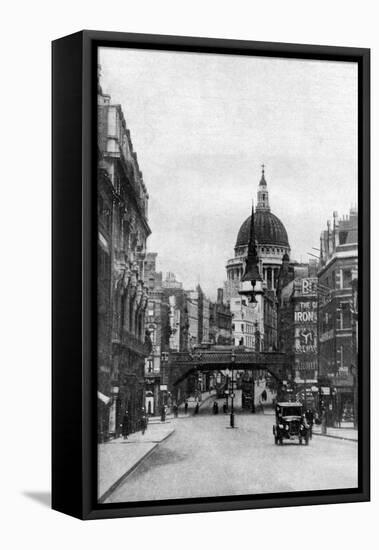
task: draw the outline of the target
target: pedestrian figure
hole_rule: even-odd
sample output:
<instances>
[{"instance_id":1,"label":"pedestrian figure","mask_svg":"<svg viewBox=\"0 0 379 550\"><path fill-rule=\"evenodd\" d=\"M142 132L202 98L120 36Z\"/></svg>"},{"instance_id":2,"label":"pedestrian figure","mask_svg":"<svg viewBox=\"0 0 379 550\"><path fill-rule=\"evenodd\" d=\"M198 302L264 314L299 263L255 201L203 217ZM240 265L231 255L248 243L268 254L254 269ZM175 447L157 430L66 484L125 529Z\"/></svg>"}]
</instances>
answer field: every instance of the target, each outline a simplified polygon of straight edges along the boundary
<instances>
[{"instance_id":1,"label":"pedestrian figure","mask_svg":"<svg viewBox=\"0 0 379 550\"><path fill-rule=\"evenodd\" d=\"M224 414L228 412L228 406L225 402L223 405L223 410Z\"/></svg>"},{"instance_id":2,"label":"pedestrian figure","mask_svg":"<svg viewBox=\"0 0 379 550\"><path fill-rule=\"evenodd\" d=\"M322 409L321 420L321 430L323 435L326 435L327 431L327 417L325 408Z\"/></svg>"},{"instance_id":3,"label":"pedestrian figure","mask_svg":"<svg viewBox=\"0 0 379 550\"><path fill-rule=\"evenodd\" d=\"M145 411L146 410L142 409L141 424L142 435L144 435L144 434L147 429L148 422L148 418L145 413Z\"/></svg>"},{"instance_id":4,"label":"pedestrian figure","mask_svg":"<svg viewBox=\"0 0 379 550\"><path fill-rule=\"evenodd\" d=\"M188 402L189 401L185 400L184 407L184 413L187 414L188 410Z\"/></svg>"},{"instance_id":5,"label":"pedestrian figure","mask_svg":"<svg viewBox=\"0 0 379 550\"><path fill-rule=\"evenodd\" d=\"M218 414L218 405L217 401L214 401L213 406L213 412L214 414Z\"/></svg>"},{"instance_id":6,"label":"pedestrian figure","mask_svg":"<svg viewBox=\"0 0 379 550\"><path fill-rule=\"evenodd\" d=\"M267 393L265 389L262 392L261 397L262 401L267 401Z\"/></svg>"},{"instance_id":7,"label":"pedestrian figure","mask_svg":"<svg viewBox=\"0 0 379 550\"><path fill-rule=\"evenodd\" d=\"M173 406L174 417L177 418L178 416L178 407L176 403Z\"/></svg>"},{"instance_id":8,"label":"pedestrian figure","mask_svg":"<svg viewBox=\"0 0 379 550\"><path fill-rule=\"evenodd\" d=\"M309 434L311 440L312 438L312 431L314 420L314 415L312 410L311 409L307 409L305 415L305 417L309 426Z\"/></svg>"},{"instance_id":9,"label":"pedestrian figure","mask_svg":"<svg viewBox=\"0 0 379 550\"><path fill-rule=\"evenodd\" d=\"M166 409L165 405L162 405L161 410L161 422L165 422L166 418Z\"/></svg>"},{"instance_id":10,"label":"pedestrian figure","mask_svg":"<svg viewBox=\"0 0 379 550\"><path fill-rule=\"evenodd\" d=\"M197 402L194 410L194 414L198 414L199 410L199 403Z\"/></svg>"},{"instance_id":11,"label":"pedestrian figure","mask_svg":"<svg viewBox=\"0 0 379 550\"><path fill-rule=\"evenodd\" d=\"M129 434L129 417L128 412L126 409L122 420L122 434L124 439L127 439Z\"/></svg>"}]
</instances>

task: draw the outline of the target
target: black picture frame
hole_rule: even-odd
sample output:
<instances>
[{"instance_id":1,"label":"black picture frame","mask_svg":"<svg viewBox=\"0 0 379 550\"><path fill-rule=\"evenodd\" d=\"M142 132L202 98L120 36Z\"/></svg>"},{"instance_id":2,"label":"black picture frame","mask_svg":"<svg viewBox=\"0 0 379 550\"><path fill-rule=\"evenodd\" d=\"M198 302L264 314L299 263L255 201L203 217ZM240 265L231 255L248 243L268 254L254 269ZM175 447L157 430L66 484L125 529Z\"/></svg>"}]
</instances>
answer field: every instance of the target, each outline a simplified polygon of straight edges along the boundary
<instances>
[{"instance_id":1,"label":"black picture frame","mask_svg":"<svg viewBox=\"0 0 379 550\"><path fill-rule=\"evenodd\" d=\"M291 506L369 501L370 495L370 202L370 49L360 48L274 43L234 40L92 31L87 30L57 40L52 43L53 144L52 148L53 164L52 174L53 184L52 210L53 214L53 264L52 268L53 288L52 421L52 508L81 519L90 519ZM94 249L96 221L96 90L97 68L96 52L99 46L108 46L189 52L202 52L226 54L358 62L359 142L358 164L359 192L359 385L359 483L356 489L252 495L99 505L96 495L97 465L96 448L96 256Z\"/></svg>"}]
</instances>

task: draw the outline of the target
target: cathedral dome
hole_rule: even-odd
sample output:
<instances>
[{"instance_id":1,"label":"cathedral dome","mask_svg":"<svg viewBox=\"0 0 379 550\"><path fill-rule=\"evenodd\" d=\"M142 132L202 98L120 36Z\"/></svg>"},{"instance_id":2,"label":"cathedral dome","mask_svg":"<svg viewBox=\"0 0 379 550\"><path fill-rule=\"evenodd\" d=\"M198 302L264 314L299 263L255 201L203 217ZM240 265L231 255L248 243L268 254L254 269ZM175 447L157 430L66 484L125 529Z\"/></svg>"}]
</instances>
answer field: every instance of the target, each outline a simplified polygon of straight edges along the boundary
<instances>
[{"instance_id":1,"label":"cathedral dome","mask_svg":"<svg viewBox=\"0 0 379 550\"><path fill-rule=\"evenodd\" d=\"M263 210L257 209L254 215L254 220L256 239L259 245L271 245L289 247L287 232L283 224L280 219L268 210ZM251 215L244 222L240 228L235 246L238 247L247 246L249 241Z\"/></svg>"}]
</instances>

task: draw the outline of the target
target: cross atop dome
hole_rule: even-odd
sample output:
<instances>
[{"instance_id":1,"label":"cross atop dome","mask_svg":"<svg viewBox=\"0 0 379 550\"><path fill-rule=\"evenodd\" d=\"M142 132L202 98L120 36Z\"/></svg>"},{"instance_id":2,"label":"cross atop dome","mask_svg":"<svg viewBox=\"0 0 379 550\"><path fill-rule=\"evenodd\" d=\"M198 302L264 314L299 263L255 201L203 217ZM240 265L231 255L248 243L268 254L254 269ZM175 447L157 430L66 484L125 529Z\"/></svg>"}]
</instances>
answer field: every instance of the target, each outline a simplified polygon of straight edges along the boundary
<instances>
[{"instance_id":1,"label":"cross atop dome","mask_svg":"<svg viewBox=\"0 0 379 550\"><path fill-rule=\"evenodd\" d=\"M258 197L257 206L257 210L266 210L270 211L269 198L267 187L267 183L265 179L265 166L263 163L261 166L262 170L262 174L261 179L259 185L257 197Z\"/></svg>"},{"instance_id":2,"label":"cross atop dome","mask_svg":"<svg viewBox=\"0 0 379 550\"><path fill-rule=\"evenodd\" d=\"M262 174L260 182L260 184L258 185L262 186L266 186L267 184L265 178L265 166L263 163L261 166L262 170Z\"/></svg>"}]
</instances>

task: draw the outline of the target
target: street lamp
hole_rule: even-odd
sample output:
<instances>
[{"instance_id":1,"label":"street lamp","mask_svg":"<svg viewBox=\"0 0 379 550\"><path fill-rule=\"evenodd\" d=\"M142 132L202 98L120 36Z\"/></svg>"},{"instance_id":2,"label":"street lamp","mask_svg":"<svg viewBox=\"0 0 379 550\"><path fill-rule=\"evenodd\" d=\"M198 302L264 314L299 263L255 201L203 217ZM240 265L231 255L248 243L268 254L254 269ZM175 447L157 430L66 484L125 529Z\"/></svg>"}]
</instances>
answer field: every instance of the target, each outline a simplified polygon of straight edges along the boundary
<instances>
[{"instance_id":1,"label":"street lamp","mask_svg":"<svg viewBox=\"0 0 379 550\"><path fill-rule=\"evenodd\" d=\"M230 393L231 401L230 424L230 428L234 428L235 426L234 404L234 372L235 354L234 350L232 350L231 357L231 370L227 369L226 370L226 374L229 378L230 373L231 375L231 395Z\"/></svg>"},{"instance_id":2,"label":"street lamp","mask_svg":"<svg viewBox=\"0 0 379 550\"><path fill-rule=\"evenodd\" d=\"M242 278L242 282L251 282L252 289L245 290L241 289L238 293L241 295L246 295L250 303L255 307L257 303L255 292L255 287L257 282L262 280L259 271L259 266L258 268L259 261L256 244L254 215L254 203L252 203L252 209L250 223L250 232L248 246L248 252L244 272Z\"/></svg>"}]
</instances>

